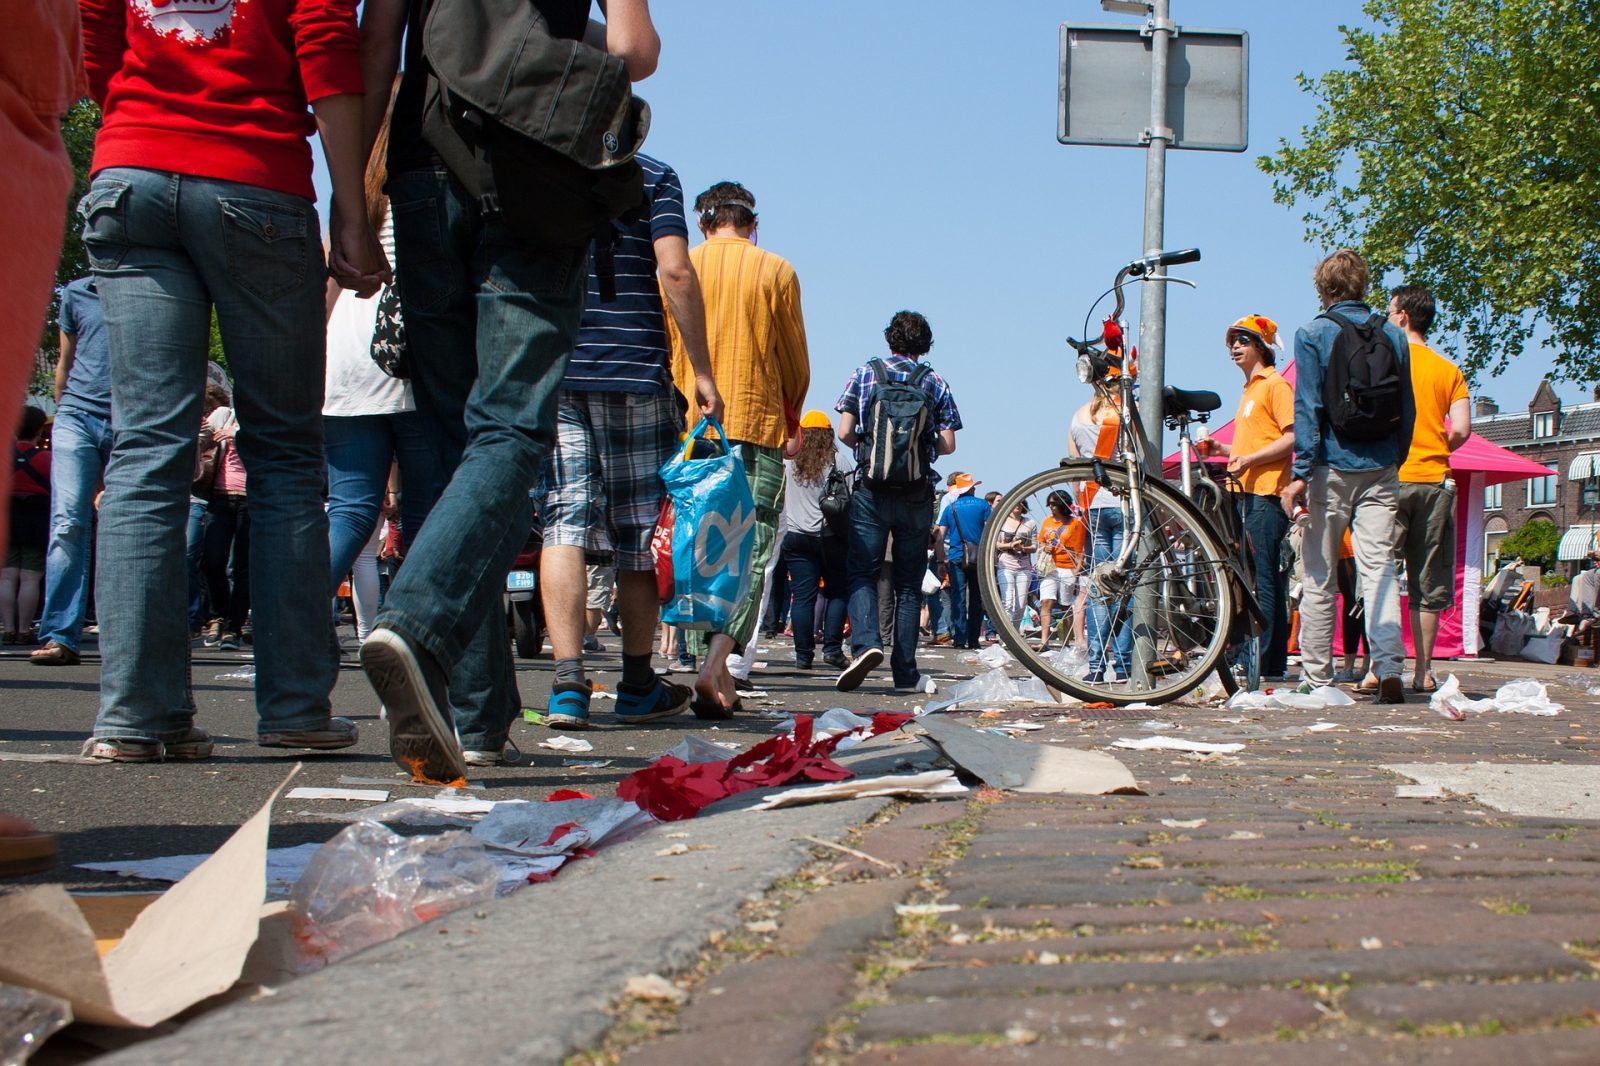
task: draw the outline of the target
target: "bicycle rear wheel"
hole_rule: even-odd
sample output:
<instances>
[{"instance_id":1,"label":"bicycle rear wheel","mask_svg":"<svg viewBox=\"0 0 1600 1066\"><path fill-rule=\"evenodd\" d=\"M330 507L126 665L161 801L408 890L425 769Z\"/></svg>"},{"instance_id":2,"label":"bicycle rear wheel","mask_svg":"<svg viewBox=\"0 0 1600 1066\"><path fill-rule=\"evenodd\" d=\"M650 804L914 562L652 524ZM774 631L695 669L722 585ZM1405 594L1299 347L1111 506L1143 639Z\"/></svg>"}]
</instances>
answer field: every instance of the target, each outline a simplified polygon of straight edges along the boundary
<instances>
[{"instance_id":1,"label":"bicycle rear wheel","mask_svg":"<svg viewBox=\"0 0 1600 1066\"><path fill-rule=\"evenodd\" d=\"M979 567L978 579L985 607L1003 643L1020 662L1049 685L1087 701L1161 703L1185 696L1204 684L1223 654L1236 605L1221 545L1204 516L1175 489L1154 479L1142 483L1143 529L1124 569L1115 567L1116 553L1095 552L1080 579L1087 581L1088 601L1085 615L1088 658L1065 647L1053 653L1040 653L1005 609L995 564ZM1051 513L1046 500L1060 490L1076 501L1084 483L1093 481L1093 463L1074 460L1025 480L999 499L979 545L980 558L997 561L1001 524L1019 503L1026 504L1028 518L1038 524ZM1131 532L1133 519L1125 470L1106 466L1102 487L1124 501L1114 506ZM1104 535L1116 522L1109 517L1093 520Z\"/></svg>"}]
</instances>

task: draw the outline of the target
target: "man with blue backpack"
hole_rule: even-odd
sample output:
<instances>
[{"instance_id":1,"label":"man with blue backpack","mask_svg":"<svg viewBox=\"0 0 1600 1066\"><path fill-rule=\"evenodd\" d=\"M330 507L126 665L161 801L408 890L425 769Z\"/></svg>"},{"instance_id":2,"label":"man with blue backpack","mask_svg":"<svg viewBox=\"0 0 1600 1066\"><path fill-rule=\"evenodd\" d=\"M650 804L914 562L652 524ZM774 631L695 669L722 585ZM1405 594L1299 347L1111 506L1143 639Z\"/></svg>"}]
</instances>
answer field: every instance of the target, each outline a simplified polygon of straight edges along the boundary
<instances>
[{"instance_id":1,"label":"man with blue backpack","mask_svg":"<svg viewBox=\"0 0 1600 1066\"><path fill-rule=\"evenodd\" d=\"M951 390L943 378L920 360L932 347L932 332L923 314L900 310L884 331L890 355L871 360L854 371L835 408L841 414L839 438L857 451L857 485L850 499L847 556L847 581L852 657L835 684L839 691L853 691L884 658L882 633L879 625L877 580L891 533L894 541L892 584L895 606L891 665L896 693L932 692L932 683L919 672L915 658L923 581L937 482L932 466L938 456L954 453L956 432L963 427Z\"/></svg>"}]
</instances>

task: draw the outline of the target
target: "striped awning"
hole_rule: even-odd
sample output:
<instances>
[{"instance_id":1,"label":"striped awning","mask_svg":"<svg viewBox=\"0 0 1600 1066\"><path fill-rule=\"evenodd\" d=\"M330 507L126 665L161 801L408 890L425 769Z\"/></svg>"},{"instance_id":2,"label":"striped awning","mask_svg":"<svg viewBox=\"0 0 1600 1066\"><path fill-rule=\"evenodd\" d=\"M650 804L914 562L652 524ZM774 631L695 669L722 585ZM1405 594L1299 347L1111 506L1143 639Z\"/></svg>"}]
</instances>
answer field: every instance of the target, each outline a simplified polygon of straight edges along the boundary
<instances>
[{"instance_id":1,"label":"striped awning","mask_svg":"<svg viewBox=\"0 0 1600 1066\"><path fill-rule=\"evenodd\" d=\"M1600 525L1590 524L1581 524L1570 527L1562 536L1558 549L1558 561L1577 561L1586 558L1597 546L1597 533L1600 533Z\"/></svg>"},{"instance_id":2,"label":"striped awning","mask_svg":"<svg viewBox=\"0 0 1600 1066\"><path fill-rule=\"evenodd\" d=\"M1600 478L1600 452L1590 451L1577 454L1570 462L1567 477L1569 481L1593 478Z\"/></svg>"}]
</instances>

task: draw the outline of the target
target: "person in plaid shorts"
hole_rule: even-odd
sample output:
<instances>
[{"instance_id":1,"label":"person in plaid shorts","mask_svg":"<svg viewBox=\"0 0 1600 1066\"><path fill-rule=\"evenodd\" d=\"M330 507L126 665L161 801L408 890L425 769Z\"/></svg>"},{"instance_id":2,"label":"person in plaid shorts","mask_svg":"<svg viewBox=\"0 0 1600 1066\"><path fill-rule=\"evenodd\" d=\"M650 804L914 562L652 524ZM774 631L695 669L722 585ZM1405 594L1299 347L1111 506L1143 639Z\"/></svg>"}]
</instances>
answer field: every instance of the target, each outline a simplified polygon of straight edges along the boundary
<instances>
[{"instance_id":1,"label":"person in plaid shorts","mask_svg":"<svg viewBox=\"0 0 1600 1066\"><path fill-rule=\"evenodd\" d=\"M545 527L540 576L546 625L552 644L556 671L549 708L549 724L564 729L587 729L592 688L583 660L588 588L585 552L613 551L622 635L622 677L615 687L617 718L625 722L644 722L680 713L691 699L690 689L656 676L651 663L659 607L650 541L666 492L659 471L678 445L683 428L683 406L673 386L665 318L669 310L693 368L693 394L702 414L721 417L722 402L709 365L702 294L689 258L681 183L672 168L641 153L637 158L645 173L646 205L622 218L615 256L616 300L603 303L592 267L577 345L559 393L556 441L546 465L541 510Z\"/></svg>"}]
</instances>

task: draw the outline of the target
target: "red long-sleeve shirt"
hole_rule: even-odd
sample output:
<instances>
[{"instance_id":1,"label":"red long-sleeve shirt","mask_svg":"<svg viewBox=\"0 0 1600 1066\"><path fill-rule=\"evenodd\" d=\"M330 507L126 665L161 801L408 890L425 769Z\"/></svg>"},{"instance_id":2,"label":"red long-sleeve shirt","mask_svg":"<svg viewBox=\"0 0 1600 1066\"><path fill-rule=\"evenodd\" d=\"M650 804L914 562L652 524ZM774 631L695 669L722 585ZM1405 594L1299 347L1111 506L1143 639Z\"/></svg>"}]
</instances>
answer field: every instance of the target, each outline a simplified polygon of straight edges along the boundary
<instances>
[{"instance_id":1,"label":"red long-sleeve shirt","mask_svg":"<svg viewBox=\"0 0 1600 1066\"><path fill-rule=\"evenodd\" d=\"M354 0L81 0L85 60L93 98L102 105L104 116L91 170L127 166L235 181L314 199L309 136L316 128L307 103L332 95L362 92Z\"/></svg>"}]
</instances>

